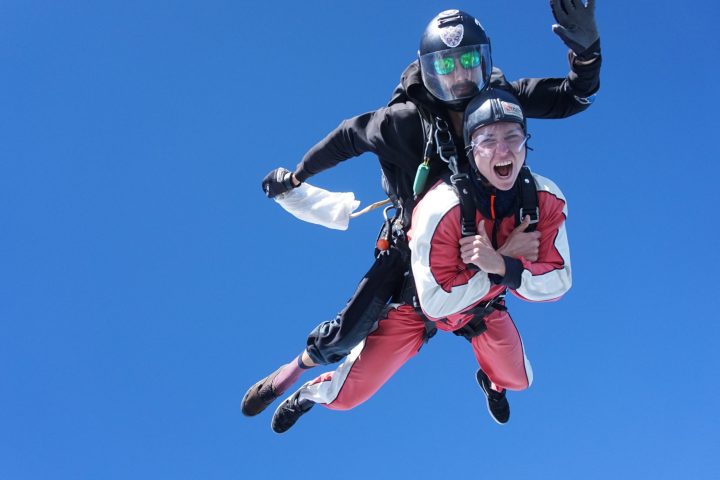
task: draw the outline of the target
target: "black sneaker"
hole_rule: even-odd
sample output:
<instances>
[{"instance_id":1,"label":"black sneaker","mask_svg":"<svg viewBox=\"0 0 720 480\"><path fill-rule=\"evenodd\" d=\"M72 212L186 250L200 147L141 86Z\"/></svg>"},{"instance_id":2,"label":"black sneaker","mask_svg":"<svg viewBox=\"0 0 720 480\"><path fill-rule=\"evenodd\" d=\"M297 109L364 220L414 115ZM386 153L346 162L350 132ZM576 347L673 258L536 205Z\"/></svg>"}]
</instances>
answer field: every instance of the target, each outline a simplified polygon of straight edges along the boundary
<instances>
[{"instance_id":1,"label":"black sneaker","mask_svg":"<svg viewBox=\"0 0 720 480\"><path fill-rule=\"evenodd\" d=\"M480 368L477 372L476 377L478 383L486 395L488 410L494 420L499 424L504 424L508 422L510 415L510 408L506 396L506 389L504 389L502 393L496 391L491 388L491 382L488 376Z\"/></svg>"},{"instance_id":2,"label":"black sneaker","mask_svg":"<svg viewBox=\"0 0 720 480\"><path fill-rule=\"evenodd\" d=\"M241 406L242 413L247 416L254 416L260 413L284 392L275 392L272 386L272 382L279 372L282 367L255 384L249 389L243 398Z\"/></svg>"},{"instance_id":3,"label":"black sneaker","mask_svg":"<svg viewBox=\"0 0 720 480\"><path fill-rule=\"evenodd\" d=\"M276 410L273 416L271 424L272 430L277 433L284 433L294 425L299 418L313 407L315 403L309 400L299 400L299 396L301 388L292 395L281 403Z\"/></svg>"}]
</instances>

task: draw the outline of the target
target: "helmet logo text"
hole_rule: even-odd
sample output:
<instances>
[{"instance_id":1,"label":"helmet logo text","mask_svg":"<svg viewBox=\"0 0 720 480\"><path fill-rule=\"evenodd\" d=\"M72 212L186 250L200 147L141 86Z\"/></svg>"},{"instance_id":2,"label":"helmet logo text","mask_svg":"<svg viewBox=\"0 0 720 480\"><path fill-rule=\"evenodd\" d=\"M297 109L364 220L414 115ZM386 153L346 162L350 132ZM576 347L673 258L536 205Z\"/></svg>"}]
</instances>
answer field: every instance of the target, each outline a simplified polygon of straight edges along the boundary
<instances>
[{"instance_id":1,"label":"helmet logo text","mask_svg":"<svg viewBox=\"0 0 720 480\"><path fill-rule=\"evenodd\" d=\"M521 119L523 118L522 110L518 105L504 101L500 101L503 111L507 115L517 117Z\"/></svg>"}]
</instances>

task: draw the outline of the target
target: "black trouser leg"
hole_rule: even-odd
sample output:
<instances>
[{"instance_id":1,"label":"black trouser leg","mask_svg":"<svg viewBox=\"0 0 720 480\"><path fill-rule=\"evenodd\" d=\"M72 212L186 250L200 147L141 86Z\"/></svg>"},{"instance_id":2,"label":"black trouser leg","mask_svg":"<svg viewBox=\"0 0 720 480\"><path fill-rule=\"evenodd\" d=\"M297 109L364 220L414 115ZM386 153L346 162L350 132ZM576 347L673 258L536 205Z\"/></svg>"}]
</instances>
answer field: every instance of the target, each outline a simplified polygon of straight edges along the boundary
<instances>
[{"instance_id":1,"label":"black trouser leg","mask_svg":"<svg viewBox=\"0 0 720 480\"><path fill-rule=\"evenodd\" d=\"M406 262L407 256L394 246L379 256L359 284L357 289L341 312L333 320L320 323L309 335L307 341L307 353L316 364L327 364L339 361L347 355L353 347L368 335L388 302L402 287L405 273L409 267Z\"/></svg>"}]
</instances>

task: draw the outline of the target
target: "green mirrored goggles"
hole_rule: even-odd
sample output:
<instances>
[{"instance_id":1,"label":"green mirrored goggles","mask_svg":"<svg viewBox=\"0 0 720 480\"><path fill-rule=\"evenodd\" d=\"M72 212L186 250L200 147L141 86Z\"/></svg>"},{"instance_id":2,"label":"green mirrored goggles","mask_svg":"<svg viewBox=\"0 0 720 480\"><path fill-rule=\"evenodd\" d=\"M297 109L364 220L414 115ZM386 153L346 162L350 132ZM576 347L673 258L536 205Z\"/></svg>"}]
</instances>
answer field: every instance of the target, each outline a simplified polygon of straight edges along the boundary
<instances>
[{"instance_id":1,"label":"green mirrored goggles","mask_svg":"<svg viewBox=\"0 0 720 480\"><path fill-rule=\"evenodd\" d=\"M456 58L464 69L470 69L477 68L480 64L481 59L480 52L475 50L461 54L458 57L450 56L438 59L433 62L435 72L439 75L446 75L452 73L455 68Z\"/></svg>"}]
</instances>

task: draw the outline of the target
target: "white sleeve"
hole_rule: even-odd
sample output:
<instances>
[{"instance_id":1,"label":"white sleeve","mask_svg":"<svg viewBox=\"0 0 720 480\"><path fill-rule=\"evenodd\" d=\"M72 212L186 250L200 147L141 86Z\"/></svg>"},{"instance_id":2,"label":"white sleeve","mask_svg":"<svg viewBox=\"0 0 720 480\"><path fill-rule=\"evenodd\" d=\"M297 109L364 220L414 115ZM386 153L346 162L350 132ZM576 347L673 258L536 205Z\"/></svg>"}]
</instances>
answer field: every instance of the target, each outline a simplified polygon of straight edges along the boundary
<instances>
[{"instance_id":1,"label":"white sleeve","mask_svg":"<svg viewBox=\"0 0 720 480\"><path fill-rule=\"evenodd\" d=\"M440 319L462 312L478 303L489 292L491 285L487 273L480 271L470 271L460 258L459 240L460 236L459 201L451 186L444 184L440 184L427 193L415 210L410 240L411 264L419 301L425 315L432 319Z\"/></svg>"}]
</instances>

